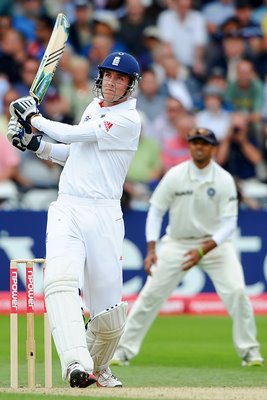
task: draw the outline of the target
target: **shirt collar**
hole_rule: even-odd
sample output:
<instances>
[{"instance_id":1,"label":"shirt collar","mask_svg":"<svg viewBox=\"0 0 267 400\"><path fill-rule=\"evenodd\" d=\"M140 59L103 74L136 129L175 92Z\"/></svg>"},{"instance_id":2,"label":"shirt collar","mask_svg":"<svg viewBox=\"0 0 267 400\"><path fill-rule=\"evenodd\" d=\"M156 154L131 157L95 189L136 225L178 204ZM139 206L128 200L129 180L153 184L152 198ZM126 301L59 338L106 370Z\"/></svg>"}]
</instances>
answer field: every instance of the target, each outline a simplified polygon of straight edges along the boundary
<instances>
[{"instance_id":1,"label":"shirt collar","mask_svg":"<svg viewBox=\"0 0 267 400\"><path fill-rule=\"evenodd\" d=\"M122 109L127 110L136 109L136 98L129 97L126 101L125 101L119 104L113 106L103 107L102 105L102 101L100 101L98 100L100 107L102 107L102 108L110 111L110 110L114 111L115 109L117 110Z\"/></svg>"},{"instance_id":2,"label":"shirt collar","mask_svg":"<svg viewBox=\"0 0 267 400\"><path fill-rule=\"evenodd\" d=\"M189 175L191 180L194 180L204 182L213 182L214 180L214 163L211 159L211 161L205 168L201 169L200 169L194 164L192 160L190 160L189 163Z\"/></svg>"}]
</instances>

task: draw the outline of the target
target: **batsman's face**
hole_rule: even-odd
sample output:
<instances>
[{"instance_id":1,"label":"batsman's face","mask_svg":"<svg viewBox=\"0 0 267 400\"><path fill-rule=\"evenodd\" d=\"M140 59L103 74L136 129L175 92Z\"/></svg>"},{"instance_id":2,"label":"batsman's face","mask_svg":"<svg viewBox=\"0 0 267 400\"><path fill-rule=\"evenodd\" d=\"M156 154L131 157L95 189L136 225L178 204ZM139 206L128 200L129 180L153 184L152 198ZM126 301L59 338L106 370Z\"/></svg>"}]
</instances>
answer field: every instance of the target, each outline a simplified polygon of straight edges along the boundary
<instances>
[{"instance_id":1,"label":"batsman's face","mask_svg":"<svg viewBox=\"0 0 267 400\"><path fill-rule=\"evenodd\" d=\"M126 94L125 93L128 89L130 78L129 76L115 71L107 70L103 73L102 88L102 93L104 101L104 106L111 105L109 103L116 104L126 99L119 99Z\"/></svg>"},{"instance_id":2,"label":"batsman's face","mask_svg":"<svg viewBox=\"0 0 267 400\"><path fill-rule=\"evenodd\" d=\"M199 168L203 168L207 165L208 165L213 155L214 150L214 146L211 144L201 139L196 139L189 142L189 147L193 161L197 166Z\"/></svg>"}]
</instances>

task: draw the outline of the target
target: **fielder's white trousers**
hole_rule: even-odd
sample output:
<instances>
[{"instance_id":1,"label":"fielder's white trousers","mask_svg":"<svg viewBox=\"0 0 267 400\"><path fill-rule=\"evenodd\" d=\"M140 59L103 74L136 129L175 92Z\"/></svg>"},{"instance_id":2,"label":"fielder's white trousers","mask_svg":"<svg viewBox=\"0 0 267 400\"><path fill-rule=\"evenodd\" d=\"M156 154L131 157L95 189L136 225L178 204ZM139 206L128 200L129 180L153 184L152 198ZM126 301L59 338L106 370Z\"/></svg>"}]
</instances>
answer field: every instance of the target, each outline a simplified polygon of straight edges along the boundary
<instances>
[{"instance_id":1,"label":"fielder's white trousers","mask_svg":"<svg viewBox=\"0 0 267 400\"><path fill-rule=\"evenodd\" d=\"M122 349L129 360L137 355L139 351L144 338L151 325L158 313L163 303L171 294L182 280L186 272L182 271L182 265L185 253L200 246L203 240L191 240L174 240L166 235L161 241L161 245L159 250L157 265L152 267L152 276L148 278L136 301L133 306L127 319L125 332L121 338L117 350L119 354ZM245 291L245 287L243 271L232 245L230 242L226 242L214 249L202 258L199 265L209 276L213 283L217 293L223 302L233 322L233 339L234 345L239 356L244 357L248 349L252 347L258 347L259 345L256 339L256 329L252 306L248 297Z\"/></svg>"}]
</instances>

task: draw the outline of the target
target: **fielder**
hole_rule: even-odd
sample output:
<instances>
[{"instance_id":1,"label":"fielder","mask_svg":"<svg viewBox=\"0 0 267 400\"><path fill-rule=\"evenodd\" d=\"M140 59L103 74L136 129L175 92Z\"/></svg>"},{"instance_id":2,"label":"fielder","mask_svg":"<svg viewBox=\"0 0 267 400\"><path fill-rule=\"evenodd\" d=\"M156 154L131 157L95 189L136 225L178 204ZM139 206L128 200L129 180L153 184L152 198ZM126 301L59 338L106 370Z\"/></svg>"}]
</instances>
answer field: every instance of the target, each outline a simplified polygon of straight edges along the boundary
<instances>
[{"instance_id":1,"label":"fielder","mask_svg":"<svg viewBox=\"0 0 267 400\"><path fill-rule=\"evenodd\" d=\"M21 98L11 103L10 110L12 116L9 124L8 135L10 141L21 150L29 149L36 152L38 157L51 160L64 166L60 179L58 197L57 201L51 204L48 211L46 254L47 263L44 286L46 305L53 337L61 363L63 377L68 379L71 387L83 388L95 383L101 387L119 387L123 384L112 374L109 365L125 325L127 306L122 300L122 246L124 235L124 225L120 202L123 186L127 171L138 145L141 126L140 118L136 110L136 101L131 95L140 78L139 66L135 58L126 53L118 52L109 55L98 68L99 72L94 89L96 97L85 110L79 125L73 126L48 120L41 116L32 97ZM84 303L90 311L91 318L85 330L79 293L80 286L83 286ZM53 144L43 141L40 135L32 135L29 124L60 143Z\"/></svg>"},{"instance_id":2,"label":"fielder","mask_svg":"<svg viewBox=\"0 0 267 400\"><path fill-rule=\"evenodd\" d=\"M149 328L159 311L161 306L181 281L188 270L197 265L205 271L211 279L233 322L233 339L235 348L242 361L243 366L263 365L264 361L259 350L259 344L256 339L256 328L251 304L245 290L243 271L229 238L236 227L238 207L236 188L232 176L212 160L214 147L217 143L214 133L207 129L198 128L191 131L188 137L190 151L192 159L170 169L160 182L151 198L146 225L147 253L144 265L148 278L128 317L124 333L121 338L113 359L112 364L127 365L132 358L138 354L143 340ZM165 234L161 240L158 255L156 253L156 243L159 238L163 215L169 210L169 222Z\"/></svg>"}]
</instances>

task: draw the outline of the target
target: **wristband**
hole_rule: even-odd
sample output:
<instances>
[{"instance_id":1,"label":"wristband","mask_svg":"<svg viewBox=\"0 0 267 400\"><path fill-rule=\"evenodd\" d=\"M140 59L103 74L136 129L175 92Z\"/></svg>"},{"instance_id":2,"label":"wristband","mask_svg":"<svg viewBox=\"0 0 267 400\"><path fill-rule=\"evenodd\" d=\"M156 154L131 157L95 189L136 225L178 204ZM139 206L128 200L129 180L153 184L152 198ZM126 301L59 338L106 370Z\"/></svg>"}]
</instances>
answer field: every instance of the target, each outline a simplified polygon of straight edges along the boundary
<instances>
[{"instance_id":1,"label":"wristband","mask_svg":"<svg viewBox=\"0 0 267 400\"><path fill-rule=\"evenodd\" d=\"M205 255L204 251L202 247L199 247L197 250L200 257L201 258Z\"/></svg>"}]
</instances>

